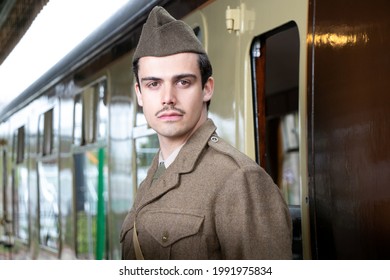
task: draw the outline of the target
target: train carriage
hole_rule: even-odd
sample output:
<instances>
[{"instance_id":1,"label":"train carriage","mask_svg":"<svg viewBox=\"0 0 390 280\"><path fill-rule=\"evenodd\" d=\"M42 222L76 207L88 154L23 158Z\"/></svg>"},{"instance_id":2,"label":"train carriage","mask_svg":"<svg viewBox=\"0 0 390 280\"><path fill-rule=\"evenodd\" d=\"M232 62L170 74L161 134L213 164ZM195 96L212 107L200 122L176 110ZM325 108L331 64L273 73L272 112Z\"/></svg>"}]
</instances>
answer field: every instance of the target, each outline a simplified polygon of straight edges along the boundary
<instances>
[{"instance_id":1,"label":"train carriage","mask_svg":"<svg viewBox=\"0 0 390 280\"><path fill-rule=\"evenodd\" d=\"M232 0L156 1L130 1L109 20L0 112L0 259L120 259L119 230L158 147L157 135L148 125L136 101L131 70L132 53L137 43L143 23L153 6L161 5L177 18L181 18L191 26L208 53L213 66L216 88L209 114L217 125L219 135L258 162L272 177L284 194L294 223L294 259L376 259L389 257L390 242L386 238L390 232L389 148L385 142L389 133L388 86L389 62L389 39L385 35L389 30L390 21L387 16L390 4L383 0L366 1L278 0Z\"/></svg>"}]
</instances>

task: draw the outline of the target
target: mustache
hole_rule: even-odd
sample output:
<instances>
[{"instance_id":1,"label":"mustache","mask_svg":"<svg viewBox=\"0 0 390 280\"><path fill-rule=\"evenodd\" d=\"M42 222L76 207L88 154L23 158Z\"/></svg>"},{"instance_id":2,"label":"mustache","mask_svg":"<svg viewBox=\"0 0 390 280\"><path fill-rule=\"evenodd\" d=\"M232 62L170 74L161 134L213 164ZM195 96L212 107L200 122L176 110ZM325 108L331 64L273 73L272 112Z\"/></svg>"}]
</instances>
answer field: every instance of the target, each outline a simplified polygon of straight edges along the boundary
<instances>
[{"instance_id":1,"label":"mustache","mask_svg":"<svg viewBox=\"0 0 390 280\"><path fill-rule=\"evenodd\" d=\"M183 110L179 108L177 108L173 105L172 104L170 105L166 105L154 115L157 116L166 111L174 111L179 112L179 113L184 115L186 112Z\"/></svg>"}]
</instances>

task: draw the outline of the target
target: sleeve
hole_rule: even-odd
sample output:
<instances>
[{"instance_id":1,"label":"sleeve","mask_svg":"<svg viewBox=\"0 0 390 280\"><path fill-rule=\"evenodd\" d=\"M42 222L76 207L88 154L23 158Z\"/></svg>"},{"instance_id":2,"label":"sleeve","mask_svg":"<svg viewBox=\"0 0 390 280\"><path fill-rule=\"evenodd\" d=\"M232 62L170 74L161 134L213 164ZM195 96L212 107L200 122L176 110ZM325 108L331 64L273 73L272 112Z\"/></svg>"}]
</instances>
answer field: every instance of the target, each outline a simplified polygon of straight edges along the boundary
<instances>
[{"instance_id":1,"label":"sleeve","mask_svg":"<svg viewBox=\"0 0 390 280\"><path fill-rule=\"evenodd\" d=\"M291 220L288 208L278 188L264 170L257 166L250 166L245 168L241 168L234 172L224 183L224 185L217 197L215 207L216 229L221 248L222 254L224 259L292 259L292 231Z\"/></svg>"},{"instance_id":2,"label":"sleeve","mask_svg":"<svg viewBox=\"0 0 390 280\"><path fill-rule=\"evenodd\" d=\"M132 242L133 228L135 215L134 214L134 208L132 208L125 218L123 223L122 226L120 236L120 240L122 256L121 255L122 260L127 259L135 259L133 243Z\"/></svg>"}]
</instances>

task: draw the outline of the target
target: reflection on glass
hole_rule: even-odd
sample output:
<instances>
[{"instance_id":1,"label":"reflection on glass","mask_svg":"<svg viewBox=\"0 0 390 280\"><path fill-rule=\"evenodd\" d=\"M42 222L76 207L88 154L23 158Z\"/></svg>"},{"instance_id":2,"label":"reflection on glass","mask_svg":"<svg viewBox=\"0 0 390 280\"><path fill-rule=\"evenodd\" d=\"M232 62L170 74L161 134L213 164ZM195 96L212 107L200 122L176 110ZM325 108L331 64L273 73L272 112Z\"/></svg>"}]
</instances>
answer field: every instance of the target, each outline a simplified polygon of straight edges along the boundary
<instances>
[{"instance_id":1,"label":"reflection on glass","mask_svg":"<svg viewBox=\"0 0 390 280\"><path fill-rule=\"evenodd\" d=\"M106 82L104 81L99 84L96 88L98 92L99 96L98 115L98 139L105 139L107 135L108 127L108 108L106 105Z\"/></svg>"},{"instance_id":2,"label":"reflection on glass","mask_svg":"<svg viewBox=\"0 0 390 280\"><path fill-rule=\"evenodd\" d=\"M73 119L69 117L69 114L73 109L74 104L73 99L67 98L69 99L63 99L61 103L60 115L61 125L61 133L60 158L61 162L59 167L60 193L61 224L62 241L61 248L61 258L66 259L75 259L74 244L74 233L75 231L73 205L73 169L71 168L73 159L69 152L71 150L72 142ZM58 133L54 133L55 136Z\"/></svg>"},{"instance_id":3,"label":"reflection on glass","mask_svg":"<svg viewBox=\"0 0 390 280\"><path fill-rule=\"evenodd\" d=\"M58 175L57 164L54 162L38 162L39 188L39 197L40 231L40 244L54 249L58 249L59 241L59 222L58 217L59 213L58 200Z\"/></svg>"},{"instance_id":4,"label":"reflection on glass","mask_svg":"<svg viewBox=\"0 0 390 280\"><path fill-rule=\"evenodd\" d=\"M281 117L281 135L283 148L282 157L282 166L281 170L282 176L281 181L278 185L280 186L283 191L288 204L291 205L300 205L300 193L299 170L299 151L298 118L298 113L293 113Z\"/></svg>"},{"instance_id":5,"label":"reflection on glass","mask_svg":"<svg viewBox=\"0 0 390 280\"><path fill-rule=\"evenodd\" d=\"M133 202L133 185L131 169L131 146L129 145L130 141L118 141L112 140L114 144L111 147L111 157L115 156L115 160L112 160L111 165L110 182L110 188L111 210L115 213L127 213Z\"/></svg>"},{"instance_id":6,"label":"reflection on glass","mask_svg":"<svg viewBox=\"0 0 390 280\"><path fill-rule=\"evenodd\" d=\"M133 123L133 105L132 101L129 97L121 96L112 96L110 106L110 131L109 135L110 149L109 154L110 166L109 203L110 208L109 229L111 236L116 237L120 236L120 230L126 216L134 201L134 180L132 168L133 156L133 141L131 140L132 132L129 128ZM117 239L110 237L110 248L111 258L116 259L121 259L121 246Z\"/></svg>"},{"instance_id":7,"label":"reflection on glass","mask_svg":"<svg viewBox=\"0 0 390 280\"><path fill-rule=\"evenodd\" d=\"M135 107L137 107L136 116L136 126L140 126L147 125L147 122L145 117L143 113L143 108L138 105Z\"/></svg>"},{"instance_id":8,"label":"reflection on glass","mask_svg":"<svg viewBox=\"0 0 390 280\"><path fill-rule=\"evenodd\" d=\"M15 211L17 216L15 222L16 222L15 226L16 230L16 236L25 241L27 241L29 236L28 229L28 172L27 168L21 166L16 168L14 176L15 183L14 187L16 187L17 191L17 203Z\"/></svg>"},{"instance_id":9,"label":"reflection on glass","mask_svg":"<svg viewBox=\"0 0 390 280\"><path fill-rule=\"evenodd\" d=\"M82 144L82 106L81 99L80 95L78 95L75 100L74 107L74 117L73 115L74 122L73 127L74 125L73 132L73 144L78 146Z\"/></svg>"},{"instance_id":10,"label":"reflection on glass","mask_svg":"<svg viewBox=\"0 0 390 280\"><path fill-rule=\"evenodd\" d=\"M108 119L108 109L106 105L106 101L107 97L106 92L106 81L98 83L91 87L86 88L82 93L75 97L74 104L74 113L73 144L77 146L81 146L95 143L99 140L104 140L107 135Z\"/></svg>"},{"instance_id":11,"label":"reflection on glass","mask_svg":"<svg viewBox=\"0 0 390 280\"><path fill-rule=\"evenodd\" d=\"M93 151L87 151L82 153L74 154L74 176L75 184L76 206L76 230L77 234L76 239L76 254L79 259L95 259L100 253L101 244L104 247L104 238L98 234L104 234L105 229L103 225L103 231L99 231L99 223L104 222L105 218L104 209L99 208L99 202L104 204L104 197L103 190L98 187L106 185L107 169L101 169L98 162L102 163L102 151L95 150ZM103 243L100 243L102 239Z\"/></svg>"},{"instance_id":12,"label":"reflection on glass","mask_svg":"<svg viewBox=\"0 0 390 280\"><path fill-rule=\"evenodd\" d=\"M157 134L152 134L154 135L146 136L135 139L136 150L137 170L137 186L146 178L147 172L151 164L154 157L159 150L159 146Z\"/></svg>"},{"instance_id":13,"label":"reflection on glass","mask_svg":"<svg viewBox=\"0 0 390 280\"><path fill-rule=\"evenodd\" d=\"M1 218L5 219L5 211L6 203L5 194L6 178L7 174L6 163L6 153L4 149L3 151L1 145L0 147L0 173L1 171L0 176L2 177L2 181L0 181L0 220ZM0 224L0 237L4 236L5 234L3 225Z\"/></svg>"}]
</instances>

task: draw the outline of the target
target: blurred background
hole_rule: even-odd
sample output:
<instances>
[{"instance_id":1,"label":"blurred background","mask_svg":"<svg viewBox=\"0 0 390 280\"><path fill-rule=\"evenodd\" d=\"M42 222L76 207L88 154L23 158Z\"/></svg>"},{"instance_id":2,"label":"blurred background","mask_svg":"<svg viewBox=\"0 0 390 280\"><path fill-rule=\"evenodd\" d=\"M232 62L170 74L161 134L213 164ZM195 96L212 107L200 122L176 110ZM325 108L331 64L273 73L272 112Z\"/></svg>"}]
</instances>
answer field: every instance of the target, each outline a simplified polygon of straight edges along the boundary
<instances>
[{"instance_id":1,"label":"blurred background","mask_svg":"<svg viewBox=\"0 0 390 280\"><path fill-rule=\"evenodd\" d=\"M12 40L17 44L7 57L7 52L2 52L0 59L0 82L2 86L0 94L0 110L55 64L128 1L126 0L49 0L34 1L34 5L27 3L32 1L8 0L2 0L0 4L0 24L1 32L0 49L4 49L6 43ZM24 9L35 9L35 12L26 12L26 18L19 17L18 22L11 22L17 19L12 13L17 5L19 13ZM28 20L33 20L29 28ZM35 14L37 15L35 19L30 18Z\"/></svg>"}]
</instances>

